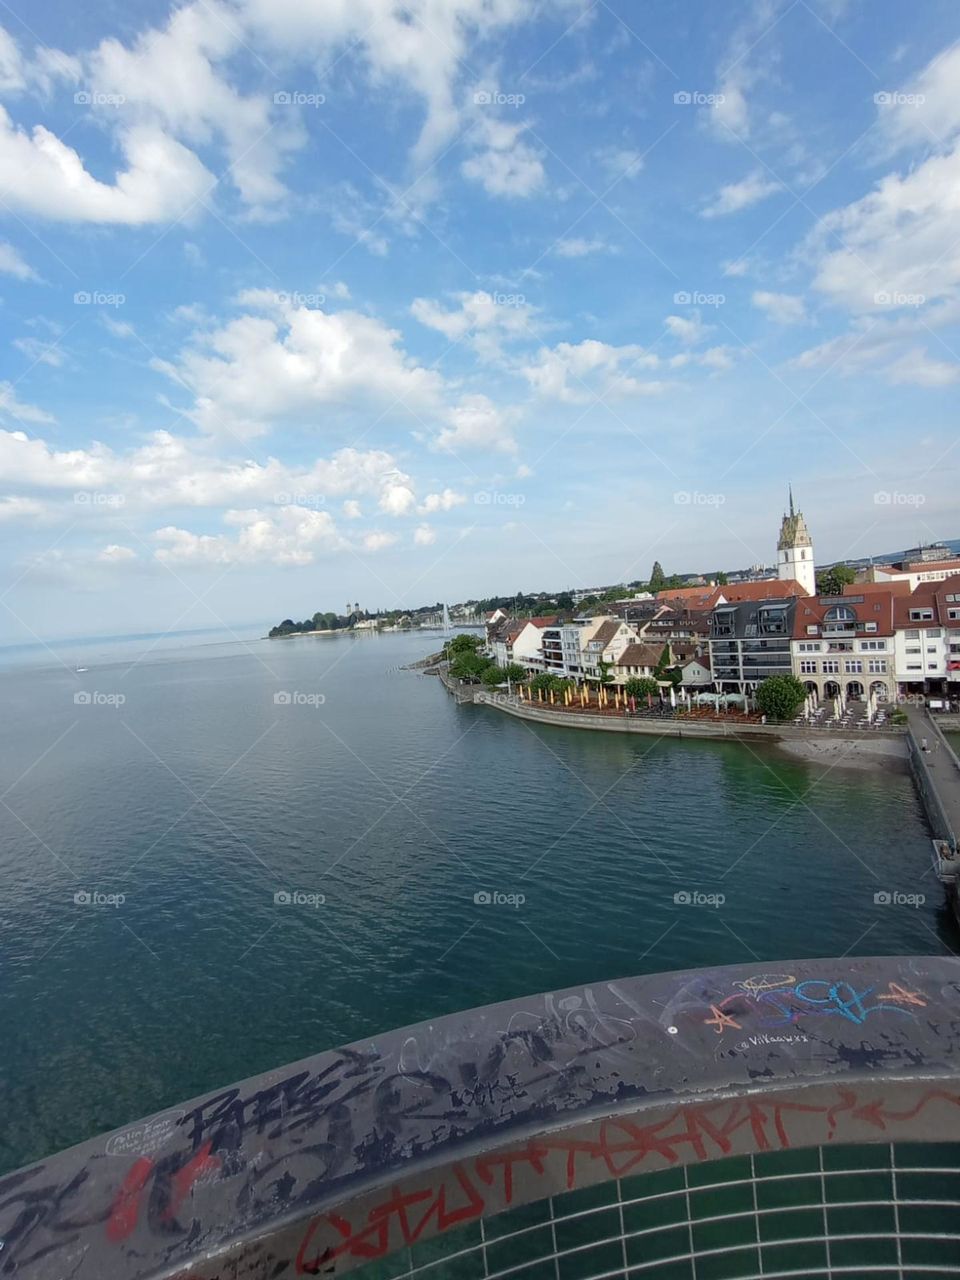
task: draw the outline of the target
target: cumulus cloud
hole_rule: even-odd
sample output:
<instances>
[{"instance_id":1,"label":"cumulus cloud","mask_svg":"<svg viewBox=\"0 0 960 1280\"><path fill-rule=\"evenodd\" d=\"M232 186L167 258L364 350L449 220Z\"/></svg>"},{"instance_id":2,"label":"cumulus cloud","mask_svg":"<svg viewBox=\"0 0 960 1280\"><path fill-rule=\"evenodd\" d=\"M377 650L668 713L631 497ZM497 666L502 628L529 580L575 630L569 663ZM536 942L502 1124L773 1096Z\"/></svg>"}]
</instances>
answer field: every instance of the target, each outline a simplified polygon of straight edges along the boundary
<instances>
[{"instance_id":1,"label":"cumulus cloud","mask_svg":"<svg viewBox=\"0 0 960 1280\"><path fill-rule=\"evenodd\" d=\"M426 524L420 524L414 532L414 543L418 546L428 546L433 544L436 540L436 532L432 527Z\"/></svg>"},{"instance_id":2,"label":"cumulus cloud","mask_svg":"<svg viewBox=\"0 0 960 1280\"><path fill-rule=\"evenodd\" d=\"M466 397L448 412L447 422L437 438L436 444L439 449L451 452L457 452L462 449L492 449L511 453L516 451L517 443L513 435L508 417L484 394L475 394Z\"/></svg>"},{"instance_id":3,"label":"cumulus cloud","mask_svg":"<svg viewBox=\"0 0 960 1280\"><path fill-rule=\"evenodd\" d=\"M480 183L489 195L524 199L534 194L542 187L545 177L541 154L522 139L524 126L494 119L484 120L479 130L478 152L462 163L461 171L467 179Z\"/></svg>"},{"instance_id":4,"label":"cumulus cloud","mask_svg":"<svg viewBox=\"0 0 960 1280\"><path fill-rule=\"evenodd\" d=\"M237 528L237 534L198 534L173 526L161 528L155 532L156 557L161 563L192 565L245 565L263 563L285 566L300 566L312 563L317 554L340 550L345 544L328 512L296 507L286 507L268 511L254 509L231 511L226 514L224 522Z\"/></svg>"},{"instance_id":5,"label":"cumulus cloud","mask_svg":"<svg viewBox=\"0 0 960 1280\"><path fill-rule=\"evenodd\" d=\"M534 361L521 369L533 389L541 396L569 403L582 403L611 394L655 394L663 389L663 384L655 381L640 381L628 369L655 369L661 363L657 356L636 345L614 346L590 338L577 344L561 343L552 348L541 348Z\"/></svg>"},{"instance_id":6,"label":"cumulus cloud","mask_svg":"<svg viewBox=\"0 0 960 1280\"><path fill-rule=\"evenodd\" d=\"M18 212L55 220L137 225L183 217L211 191L216 181L194 153L154 125L141 125L122 131L117 137L126 165L111 183L99 181L85 167L78 153L40 124L29 134L14 125L5 109L0 106L0 197L6 206Z\"/></svg>"},{"instance_id":7,"label":"cumulus cloud","mask_svg":"<svg viewBox=\"0 0 960 1280\"><path fill-rule=\"evenodd\" d=\"M53 417L38 407L19 401L16 395L13 384L8 381L0 383L0 420L6 419L13 419L19 422L40 424L54 422Z\"/></svg>"},{"instance_id":8,"label":"cumulus cloud","mask_svg":"<svg viewBox=\"0 0 960 1280\"><path fill-rule=\"evenodd\" d=\"M175 362L155 361L154 365L195 396L189 415L202 430L214 435L226 432L248 436L260 435L279 419L310 415L321 406L403 401L413 409L436 405L443 386L442 377L409 359L400 346L401 335L374 318L355 311L329 312L295 305L265 290L244 295L248 304L261 306L261 314L246 314L214 330L198 332Z\"/></svg>"}]
</instances>

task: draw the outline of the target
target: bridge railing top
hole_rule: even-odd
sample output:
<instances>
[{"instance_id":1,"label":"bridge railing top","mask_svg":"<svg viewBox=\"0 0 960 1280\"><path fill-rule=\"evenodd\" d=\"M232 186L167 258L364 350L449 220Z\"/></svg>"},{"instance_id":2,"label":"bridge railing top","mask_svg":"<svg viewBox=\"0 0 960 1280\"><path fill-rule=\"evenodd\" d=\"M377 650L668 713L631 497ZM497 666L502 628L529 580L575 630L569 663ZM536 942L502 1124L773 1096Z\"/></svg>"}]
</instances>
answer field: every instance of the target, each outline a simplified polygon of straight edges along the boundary
<instances>
[{"instance_id":1,"label":"bridge railing top","mask_svg":"<svg viewBox=\"0 0 960 1280\"><path fill-rule=\"evenodd\" d=\"M36 1280L209 1276L337 1273L403 1245L416 1212L422 1234L592 1182L727 1155L823 1143L960 1139L960 962L953 958L886 958L784 962L657 974L532 996L455 1014L335 1049L207 1094L0 1179L0 1272ZM354 1248L361 1221L375 1243Z\"/></svg>"}]
</instances>

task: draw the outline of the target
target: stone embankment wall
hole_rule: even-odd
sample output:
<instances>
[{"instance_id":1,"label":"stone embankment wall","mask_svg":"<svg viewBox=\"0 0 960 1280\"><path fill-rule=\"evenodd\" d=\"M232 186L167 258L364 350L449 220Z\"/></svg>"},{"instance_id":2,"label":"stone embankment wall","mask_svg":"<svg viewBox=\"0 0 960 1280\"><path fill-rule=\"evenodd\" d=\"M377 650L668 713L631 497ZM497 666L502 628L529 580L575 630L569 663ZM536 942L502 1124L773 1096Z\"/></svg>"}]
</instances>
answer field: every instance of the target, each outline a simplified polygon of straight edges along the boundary
<instances>
[{"instance_id":1,"label":"stone embankment wall","mask_svg":"<svg viewBox=\"0 0 960 1280\"><path fill-rule=\"evenodd\" d=\"M773 741L789 739L808 740L847 740L860 742L878 739L902 739L906 731L899 728L855 731L808 729L793 725L739 725L734 722L697 720L693 718L663 719L570 712L543 704L522 702L515 697L477 688L472 700L478 704L491 706L522 719L566 727L644 734L660 737L741 740L766 738Z\"/></svg>"}]
</instances>

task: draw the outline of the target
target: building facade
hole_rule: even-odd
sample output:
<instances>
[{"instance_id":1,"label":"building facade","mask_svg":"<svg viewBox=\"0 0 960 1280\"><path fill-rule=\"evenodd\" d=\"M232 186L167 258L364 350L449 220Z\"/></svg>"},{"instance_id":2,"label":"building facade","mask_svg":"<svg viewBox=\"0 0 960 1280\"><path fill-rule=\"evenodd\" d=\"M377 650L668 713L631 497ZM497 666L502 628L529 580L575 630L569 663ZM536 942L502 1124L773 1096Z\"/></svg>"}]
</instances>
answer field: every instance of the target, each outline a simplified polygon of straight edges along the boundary
<instances>
[{"instance_id":1,"label":"building facade","mask_svg":"<svg viewBox=\"0 0 960 1280\"><path fill-rule=\"evenodd\" d=\"M791 597L758 602L728 603L719 605L712 611L709 644L710 668L717 691L752 695L763 680L770 676L792 673L791 643L798 598Z\"/></svg>"},{"instance_id":2,"label":"building facade","mask_svg":"<svg viewBox=\"0 0 960 1280\"><path fill-rule=\"evenodd\" d=\"M778 543L778 578L782 580L794 580L799 582L805 594L812 595L816 593L816 586L813 544L802 513L795 510L791 488L789 498L789 513L784 513Z\"/></svg>"}]
</instances>

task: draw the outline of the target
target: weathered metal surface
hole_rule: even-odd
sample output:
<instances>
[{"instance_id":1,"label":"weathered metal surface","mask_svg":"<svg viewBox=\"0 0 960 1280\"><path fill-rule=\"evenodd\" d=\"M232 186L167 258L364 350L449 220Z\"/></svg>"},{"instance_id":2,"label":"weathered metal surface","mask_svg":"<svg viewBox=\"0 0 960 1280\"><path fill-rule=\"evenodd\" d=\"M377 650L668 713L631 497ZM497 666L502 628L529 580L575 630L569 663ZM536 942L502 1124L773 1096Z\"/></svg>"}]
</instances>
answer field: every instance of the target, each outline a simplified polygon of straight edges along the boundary
<instances>
[{"instance_id":1,"label":"weathered metal surface","mask_svg":"<svg viewBox=\"0 0 960 1280\"><path fill-rule=\"evenodd\" d=\"M808 961L662 974L536 996L457 1014L326 1053L197 1099L0 1179L0 1274L39 1280L131 1280L149 1277L248 1280L339 1273L435 1233L519 1203L613 1177L744 1152L839 1142L960 1140L960 961L938 957Z\"/></svg>"}]
</instances>

